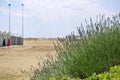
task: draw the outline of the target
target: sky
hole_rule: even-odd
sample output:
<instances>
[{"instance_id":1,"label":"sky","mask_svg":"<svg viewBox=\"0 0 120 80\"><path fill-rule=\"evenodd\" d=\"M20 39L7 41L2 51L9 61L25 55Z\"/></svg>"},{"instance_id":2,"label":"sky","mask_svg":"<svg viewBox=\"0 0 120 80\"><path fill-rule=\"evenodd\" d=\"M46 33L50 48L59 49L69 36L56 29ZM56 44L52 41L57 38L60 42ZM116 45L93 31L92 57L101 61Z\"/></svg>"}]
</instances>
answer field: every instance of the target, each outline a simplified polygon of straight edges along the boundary
<instances>
[{"instance_id":1,"label":"sky","mask_svg":"<svg viewBox=\"0 0 120 80\"><path fill-rule=\"evenodd\" d=\"M0 31L4 31L8 32L9 30L9 8L8 4L11 4L11 23L10 21L11 26L10 30L12 35L22 36L22 8L21 4L23 3L24 5L23 9L24 15L24 37L27 38L46 38L59 37L63 37L70 34L70 33L74 31L77 35L77 27L80 27L81 22L82 23L84 24L85 19L89 20L89 18L93 18L94 19L97 15L101 14L101 15L103 14L107 16L111 16L119 13L120 12L120 8L119 6L120 0L0 0Z\"/></svg>"}]
</instances>

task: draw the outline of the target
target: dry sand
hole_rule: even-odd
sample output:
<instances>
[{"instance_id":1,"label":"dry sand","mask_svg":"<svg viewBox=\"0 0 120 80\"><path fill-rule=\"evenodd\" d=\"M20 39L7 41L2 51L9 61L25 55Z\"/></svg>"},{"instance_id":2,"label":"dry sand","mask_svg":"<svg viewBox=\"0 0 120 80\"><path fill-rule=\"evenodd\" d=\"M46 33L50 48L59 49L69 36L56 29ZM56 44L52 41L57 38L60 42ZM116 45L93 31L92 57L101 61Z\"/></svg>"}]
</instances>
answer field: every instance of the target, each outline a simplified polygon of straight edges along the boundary
<instances>
[{"instance_id":1,"label":"dry sand","mask_svg":"<svg viewBox=\"0 0 120 80\"><path fill-rule=\"evenodd\" d=\"M22 79L27 80L29 80L28 75L23 75L23 73L21 73L21 70L26 70L27 72L31 72L30 70L31 64L35 69L38 65L36 64L39 62L43 62L46 57L46 55L51 55L55 58L57 54L56 53L54 47L53 40L49 40L45 39L44 40L40 39L39 40L31 39L33 40L29 39L25 39L27 40L24 40L24 46L13 46L9 48L8 47L4 48L0 48L0 80L24 80ZM36 58L37 56L41 58L39 60Z\"/></svg>"}]
</instances>

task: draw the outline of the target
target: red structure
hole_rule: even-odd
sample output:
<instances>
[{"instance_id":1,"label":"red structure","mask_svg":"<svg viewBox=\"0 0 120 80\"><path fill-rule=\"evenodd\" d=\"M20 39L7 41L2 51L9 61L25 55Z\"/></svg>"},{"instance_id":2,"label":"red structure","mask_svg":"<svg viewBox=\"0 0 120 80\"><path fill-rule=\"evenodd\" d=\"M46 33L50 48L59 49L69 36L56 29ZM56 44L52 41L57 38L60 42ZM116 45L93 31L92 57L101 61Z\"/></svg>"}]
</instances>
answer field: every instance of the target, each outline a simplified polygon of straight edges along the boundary
<instances>
[{"instance_id":1,"label":"red structure","mask_svg":"<svg viewBox=\"0 0 120 80\"><path fill-rule=\"evenodd\" d=\"M10 39L8 39L7 46L10 46Z\"/></svg>"}]
</instances>

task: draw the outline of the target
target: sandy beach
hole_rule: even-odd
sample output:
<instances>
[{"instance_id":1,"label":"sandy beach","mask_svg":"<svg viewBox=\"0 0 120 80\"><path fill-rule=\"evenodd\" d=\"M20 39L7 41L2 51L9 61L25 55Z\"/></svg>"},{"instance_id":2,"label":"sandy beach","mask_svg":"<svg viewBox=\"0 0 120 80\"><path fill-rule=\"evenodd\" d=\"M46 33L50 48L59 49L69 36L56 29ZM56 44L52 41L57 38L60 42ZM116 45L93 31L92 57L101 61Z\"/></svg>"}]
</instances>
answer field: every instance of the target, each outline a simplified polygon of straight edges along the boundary
<instances>
[{"instance_id":1,"label":"sandy beach","mask_svg":"<svg viewBox=\"0 0 120 80\"><path fill-rule=\"evenodd\" d=\"M11 46L10 48L8 47L0 48L0 80L29 80L28 75L23 75L25 74L21 73L21 70L24 70L31 73L30 67L33 66L35 69L38 65L38 62L43 62L47 55L50 55L54 57L55 58L57 54L56 53L55 51L53 41L55 40L43 39L25 39L24 41L24 45L22 46ZM37 57L40 57L38 61Z\"/></svg>"}]
</instances>

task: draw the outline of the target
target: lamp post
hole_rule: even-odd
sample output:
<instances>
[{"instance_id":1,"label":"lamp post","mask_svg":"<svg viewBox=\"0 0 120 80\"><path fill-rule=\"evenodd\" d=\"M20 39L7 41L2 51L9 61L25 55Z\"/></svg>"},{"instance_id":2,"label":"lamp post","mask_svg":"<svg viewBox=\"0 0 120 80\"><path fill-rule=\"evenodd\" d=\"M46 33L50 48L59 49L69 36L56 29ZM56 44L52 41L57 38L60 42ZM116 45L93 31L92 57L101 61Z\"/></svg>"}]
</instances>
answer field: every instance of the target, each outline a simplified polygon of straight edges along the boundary
<instances>
[{"instance_id":1,"label":"lamp post","mask_svg":"<svg viewBox=\"0 0 120 80\"><path fill-rule=\"evenodd\" d=\"M11 44L11 30L10 32L11 28L10 30L11 26L11 4L8 4L9 8L9 39L10 43L9 41L9 47Z\"/></svg>"},{"instance_id":2,"label":"lamp post","mask_svg":"<svg viewBox=\"0 0 120 80\"><path fill-rule=\"evenodd\" d=\"M24 40L24 14L23 10L24 4L21 4L22 8L22 37ZM23 45L23 41L22 39L22 43Z\"/></svg>"},{"instance_id":3,"label":"lamp post","mask_svg":"<svg viewBox=\"0 0 120 80\"><path fill-rule=\"evenodd\" d=\"M8 4L9 8L9 32L10 34L10 30L11 24L10 25L11 19L11 4Z\"/></svg>"},{"instance_id":4,"label":"lamp post","mask_svg":"<svg viewBox=\"0 0 120 80\"><path fill-rule=\"evenodd\" d=\"M22 36L24 39L24 14L23 10L24 4L21 4L22 8Z\"/></svg>"}]
</instances>

